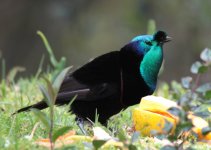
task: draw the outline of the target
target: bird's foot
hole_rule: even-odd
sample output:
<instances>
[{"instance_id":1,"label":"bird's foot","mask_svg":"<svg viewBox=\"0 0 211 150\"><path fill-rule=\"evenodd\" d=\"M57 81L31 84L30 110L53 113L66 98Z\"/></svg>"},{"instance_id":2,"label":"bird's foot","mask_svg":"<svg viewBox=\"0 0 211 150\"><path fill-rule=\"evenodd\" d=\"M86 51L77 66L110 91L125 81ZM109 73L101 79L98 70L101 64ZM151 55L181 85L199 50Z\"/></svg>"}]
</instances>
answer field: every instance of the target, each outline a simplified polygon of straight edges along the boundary
<instances>
[{"instance_id":1,"label":"bird's foot","mask_svg":"<svg viewBox=\"0 0 211 150\"><path fill-rule=\"evenodd\" d=\"M79 128L83 134L87 136L87 133L85 129L84 128L84 119L77 117L76 121Z\"/></svg>"}]
</instances>

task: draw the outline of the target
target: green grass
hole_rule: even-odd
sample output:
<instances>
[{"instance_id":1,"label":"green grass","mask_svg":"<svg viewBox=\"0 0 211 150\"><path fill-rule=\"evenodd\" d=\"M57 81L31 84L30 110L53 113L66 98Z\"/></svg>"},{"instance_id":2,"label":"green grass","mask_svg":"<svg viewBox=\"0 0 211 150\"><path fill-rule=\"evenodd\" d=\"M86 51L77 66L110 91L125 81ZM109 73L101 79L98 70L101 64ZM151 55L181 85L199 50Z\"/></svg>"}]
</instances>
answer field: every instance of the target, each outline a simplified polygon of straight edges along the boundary
<instances>
[{"instance_id":1,"label":"green grass","mask_svg":"<svg viewBox=\"0 0 211 150\"><path fill-rule=\"evenodd\" d=\"M45 127L35 115L31 112L26 112L22 113L12 116L10 115L18 109L23 107L34 103L42 99L42 95L39 90L38 85L41 81L36 79L32 77L33 78L27 79L20 79L17 83L9 85L1 85L0 86L6 86L6 95L2 98L2 90L0 93L1 96L0 103L0 149L46 149L33 144L37 139L44 138L48 138L48 133ZM69 126L79 134L82 134L74 120L76 115L70 113L67 106L62 106L60 107L55 107L54 116L54 130L64 126ZM116 136L118 130L132 126L131 113L131 107L125 111L115 116L110 119L108 124L108 128L103 127L106 131L110 133L110 135ZM152 142L150 142L151 138L144 138L145 146L142 144L137 144L137 146L141 148L148 147L153 148L157 148L161 146L160 144L155 144ZM34 126L39 123L37 128L32 139L27 138L31 133ZM77 144L72 145L72 147L84 147L83 143ZM49 113L48 108L43 112ZM99 123L96 124L99 125ZM92 135L92 133L89 134Z\"/></svg>"},{"instance_id":2,"label":"green grass","mask_svg":"<svg viewBox=\"0 0 211 150\"><path fill-rule=\"evenodd\" d=\"M43 79L39 78L40 76L44 76L48 79L54 80L56 76L65 66L66 58L61 58L60 61L57 61L47 40L43 33L39 31L38 34L43 41L49 54L50 62L53 72L49 73L42 73L42 64L44 59L42 59L36 75L29 78L21 78L16 81L14 79L17 72L23 70L22 68L18 67L12 69L8 75L5 74L5 60L2 61L2 79L0 82L0 149L23 150L31 150L35 149L41 150L46 148L34 144L36 140L49 137L49 130L39 117L32 112L26 112L11 116L12 113L21 108L35 103L44 98L38 86L45 83ZM156 94L173 100L178 100L181 104L181 108L180 113L184 115L180 119L180 124L178 125L181 129L176 132L175 137L177 140L177 135L184 131L183 130L188 127L183 125L189 122L186 117L189 110L194 111L195 106L198 105L197 109L195 113L207 114L207 108L211 106L211 95L210 93L211 89L204 87L200 94L194 87L200 87L197 82L190 81L186 78L184 83L172 82L171 86L164 84L157 89ZM132 133L127 130L133 127L131 115L132 109L136 106L133 106L118 114L110 118L107 128L96 122L93 126L99 126L102 128L113 137L124 143L124 149L134 150L139 149L150 149L148 150L161 149L165 144L161 139L160 143L159 141L149 137L137 136L136 138L136 133ZM63 127L70 127L70 130L75 130L78 135L82 135L75 121L75 115L68 111L70 106L57 107L53 108L53 130L55 131ZM206 54L202 58L203 62L199 65L194 65L190 68L195 71L191 72L200 76L205 73L211 65L210 58L208 59ZM187 143L188 139L183 139L187 144L181 145L185 148L200 150L211 150L211 145L199 143L191 141ZM93 144L82 141L60 148L61 149L94 149ZM89 135L93 137L93 132L91 128L86 126ZM51 110L47 109L42 111L49 116ZM35 126L37 126L33 136L34 137L29 138ZM175 145L170 150L176 149L177 145L175 144L176 140L171 143ZM210 112L209 116L204 118L208 120L211 126ZM118 148L110 147L108 149L116 149ZM150 25L154 28L153 21ZM49 86L47 86L45 90L49 90ZM133 143L130 139L136 139ZM196 99L193 94L198 96ZM192 92L190 95L186 94Z\"/></svg>"},{"instance_id":3,"label":"green grass","mask_svg":"<svg viewBox=\"0 0 211 150\"><path fill-rule=\"evenodd\" d=\"M44 126L35 115L31 112L21 113L17 115L11 116L11 114L20 108L34 103L42 99L42 95L39 90L38 85L41 81L32 78L30 79L21 79L15 84L6 87L6 93L5 97L1 97L0 104L0 134L1 139L0 142L0 149L6 148L11 149L30 149L32 148L37 149L37 146L33 144L36 139L48 137L48 134ZM56 129L63 126L71 126L75 130L79 132L79 130L74 120L75 116L68 112L68 107L60 107L55 109L55 120L54 124ZM35 132L34 136L32 140L27 139L26 137L31 134L33 128L39 121L39 124ZM47 108L44 112L48 112ZM1 91L0 94L1 95Z\"/></svg>"},{"instance_id":4,"label":"green grass","mask_svg":"<svg viewBox=\"0 0 211 150\"><path fill-rule=\"evenodd\" d=\"M47 149L39 146L33 143L38 139L43 138L48 138L48 133L45 126L40 121L32 112L27 112L12 116L10 115L15 111L20 108L34 103L42 99L42 95L37 85L43 82L43 81L32 77L28 79L20 79L15 83L11 84L7 84L1 83L0 86L1 91L0 92L0 149L14 149L18 150L33 149ZM115 137L119 137L118 131L124 132L128 140L130 137L127 133L126 128L132 127L131 112L132 106L130 108L113 117L109 120L108 127L103 127L109 134ZM67 106L61 107L55 107L54 114L54 130L64 126L69 126L79 134L82 134L75 122L75 115L70 113ZM132 143L139 149L159 149L164 145L160 143L155 143L152 138L144 137L139 137L138 142ZM80 149L86 147L82 142L73 144L63 148L64 149ZM191 145L196 149L209 149L208 145L205 144L201 145ZM39 123L32 139L28 138L32 131L34 127L37 123ZM6 90L6 93L3 97L3 93L2 89ZM49 108L43 111L49 114ZM110 149L115 149L113 148L107 148ZM89 133L92 135L92 132Z\"/></svg>"}]
</instances>

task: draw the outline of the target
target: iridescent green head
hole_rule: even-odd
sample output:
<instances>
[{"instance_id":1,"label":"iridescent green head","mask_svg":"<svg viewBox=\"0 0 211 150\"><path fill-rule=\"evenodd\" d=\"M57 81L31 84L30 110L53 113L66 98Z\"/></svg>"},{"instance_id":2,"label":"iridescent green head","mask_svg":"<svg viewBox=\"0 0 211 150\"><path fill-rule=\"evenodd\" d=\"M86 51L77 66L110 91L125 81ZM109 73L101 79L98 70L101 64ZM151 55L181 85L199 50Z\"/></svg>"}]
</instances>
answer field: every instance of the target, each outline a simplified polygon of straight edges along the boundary
<instances>
[{"instance_id":1,"label":"iridescent green head","mask_svg":"<svg viewBox=\"0 0 211 150\"><path fill-rule=\"evenodd\" d=\"M131 40L132 44L133 42L136 47L136 50L140 53L142 54L146 54L154 45L158 45L162 46L165 42L167 42L171 40L171 38L167 36L166 32L162 31L158 31L153 35L141 35L136 37Z\"/></svg>"},{"instance_id":2,"label":"iridescent green head","mask_svg":"<svg viewBox=\"0 0 211 150\"><path fill-rule=\"evenodd\" d=\"M138 53L144 57L140 63L140 71L141 75L145 82L150 88L153 92L155 90L157 81L157 77L163 60L163 50L162 48L164 43L165 43L171 40L170 39L164 31L159 31L152 35L143 35L135 37L131 42L135 44L134 45L136 48L137 53Z\"/></svg>"}]
</instances>

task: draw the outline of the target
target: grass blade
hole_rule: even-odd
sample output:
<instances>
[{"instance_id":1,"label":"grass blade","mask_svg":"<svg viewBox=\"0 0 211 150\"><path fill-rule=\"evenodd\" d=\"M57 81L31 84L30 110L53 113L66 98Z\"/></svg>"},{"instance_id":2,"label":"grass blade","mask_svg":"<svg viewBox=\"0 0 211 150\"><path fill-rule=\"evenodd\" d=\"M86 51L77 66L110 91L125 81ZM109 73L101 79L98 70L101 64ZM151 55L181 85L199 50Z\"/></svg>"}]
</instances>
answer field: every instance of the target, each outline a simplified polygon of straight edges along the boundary
<instances>
[{"instance_id":1,"label":"grass blade","mask_svg":"<svg viewBox=\"0 0 211 150\"><path fill-rule=\"evenodd\" d=\"M63 126L65 127L60 128L54 132L56 133L53 134L52 141L55 142L56 141L58 137L64 134L72 128L69 126Z\"/></svg>"},{"instance_id":2,"label":"grass blade","mask_svg":"<svg viewBox=\"0 0 211 150\"><path fill-rule=\"evenodd\" d=\"M66 75L72 67L73 66L66 68L56 77L56 78L53 83L53 87L56 93L58 93L58 92L63 81Z\"/></svg>"},{"instance_id":3,"label":"grass blade","mask_svg":"<svg viewBox=\"0 0 211 150\"><path fill-rule=\"evenodd\" d=\"M47 104L49 106L53 105L52 104L51 98L49 94L47 89L42 85L39 85L40 91L41 91L43 96L44 96L44 100Z\"/></svg>"},{"instance_id":4,"label":"grass blade","mask_svg":"<svg viewBox=\"0 0 211 150\"><path fill-rule=\"evenodd\" d=\"M41 31L37 31L37 33L41 38L50 56L50 60L53 66L56 67L58 63L53 53L53 51L47 39L43 33Z\"/></svg>"},{"instance_id":5,"label":"grass blade","mask_svg":"<svg viewBox=\"0 0 211 150\"><path fill-rule=\"evenodd\" d=\"M45 126L49 131L50 128L50 120L45 113L44 113L37 109L33 108L34 109L31 109L34 114Z\"/></svg>"}]
</instances>

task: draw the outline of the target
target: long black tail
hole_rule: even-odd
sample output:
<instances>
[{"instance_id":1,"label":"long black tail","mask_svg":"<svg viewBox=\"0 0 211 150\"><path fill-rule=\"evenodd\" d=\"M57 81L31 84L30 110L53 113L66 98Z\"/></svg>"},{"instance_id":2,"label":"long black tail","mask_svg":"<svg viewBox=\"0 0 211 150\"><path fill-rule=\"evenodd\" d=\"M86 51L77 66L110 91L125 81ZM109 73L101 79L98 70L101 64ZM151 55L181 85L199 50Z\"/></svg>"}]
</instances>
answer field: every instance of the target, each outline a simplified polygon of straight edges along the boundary
<instances>
[{"instance_id":1,"label":"long black tail","mask_svg":"<svg viewBox=\"0 0 211 150\"><path fill-rule=\"evenodd\" d=\"M33 105L22 108L13 113L12 115L14 115L21 112L28 111L32 108L35 108L41 110L46 108L49 106L43 101L41 101Z\"/></svg>"},{"instance_id":2,"label":"long black tail","mask_svg":"<svg viewBox=\"0 0 211 150\"><path fill-rule=\"evenodd\" d=\"M57 95L57 98L55 104L59 106L66 104L69 104L71 101L76 99L76 96L78 101L79 100L80 102L80 99L78 99L77 95L74 93L75 91L73 92L65 93L61 93ZM41 101L37 103L30 106L25 107L18 110L11 115L14 115L21 112L28 111L32 108L35 108L41 110L47 108L48 106L45 101ZM84 92L86 95L86 92L90 91L86 89L87 90L79 90L80 93L81 91L81 96L83 99Z\"/></svg>"}]
</instances>

